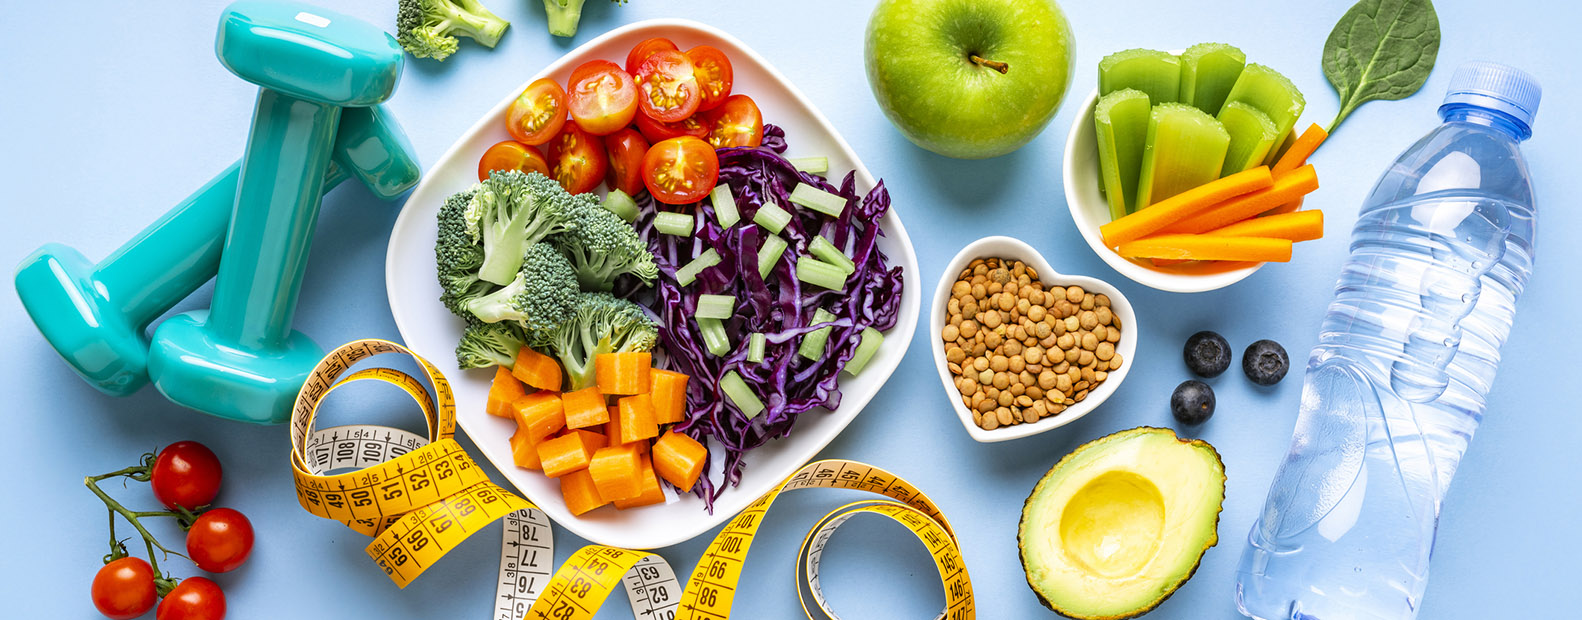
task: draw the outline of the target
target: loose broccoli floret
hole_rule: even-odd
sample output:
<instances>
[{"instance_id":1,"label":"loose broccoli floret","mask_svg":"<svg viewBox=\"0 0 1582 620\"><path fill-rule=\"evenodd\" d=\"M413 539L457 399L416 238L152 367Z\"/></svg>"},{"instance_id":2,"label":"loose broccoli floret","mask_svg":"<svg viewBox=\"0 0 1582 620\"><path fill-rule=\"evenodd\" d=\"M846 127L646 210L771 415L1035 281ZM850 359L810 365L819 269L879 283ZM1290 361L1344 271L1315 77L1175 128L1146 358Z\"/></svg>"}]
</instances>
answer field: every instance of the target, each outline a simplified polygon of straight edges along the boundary
<instances>
[{"instance_id":1,"label":"loose broccoli floret","mask_svg":"<svg viewBox=\"0 0 1582 620\"><path fill-rule=\"evenodd\" d=\"M458 366L464 369L512 365L519 350L524 346L526 337L518 326L510 322L476 323L471 325L464 331L455 351Z\"/></svg>"},{"instance_id":2,"label":"loose broccoli floret","mask_svg":"<svg viewBox=\"0 0 1582 620\"><path fill-rule=\"evenodd\" d=\"M478 188L469 201L464 213L467 230L472 239L482 245L483 261L478 270L480 279L504 286L514 280L521 268L523 257L529 247L553 234L570 230L570 218L583 200L568 194L557 182L537 172L526 174L516 170L495 170Z\"/></svg>"},{"instance_id":3,"label":"loose broccoli floret","mask_svg":"<svg viewBox=\"0 0 1582 620\"><path fill-rule=\"evenodd\" d=\"M553 36L568 37L575 35L585 0L544 0L548 21L548 30ZM625 4L627 0L612 0L618 5Z\"/></svg>"},{"instance_id":4,"label":"loose broccoli floret","mask_svg":"<svg viewBox=\"0 0 1582 620\"><path fill-rule=\"evenodd\" d=\"M443 60L456 51L458 47L456 36L466 36L490 48L497 44L510 23L495 15L476 0L399 0L397 17L397 40L401 46L415 57Z\"/></svg>"},{"instance_id":5,"label":"loose broccoli floret","mask_svg":"<svg viewBox=\"0 0 1582 620\"><path fill-rule=\"evenodd\" d=\"M573 230L556 236L552 241L570 260L583 290L608 291L613 288L615 279L622 274L631 274L650 286L659 273L654 257L634 228L612 212L590 202L587 206L575 212L572 218Z\"/></svg>"},{"instance_id":6,"label":"loose broccoli floret","mask_svg":"<svg viewBox=\"0 0 1582 620\"><path fill-rule=\"evenodd\" d=\"M594 360L597 355L607 353L651 350L657 341L658 334L657 327L638 304L601 292L584 292L577 297L575 311L572 317L561 325L553 338L553 349L571 380L571 390L582 389L595 384Z\"/></svg>"},{"instance_id":7,"label":"loose broccoli floret","mask_svg":"<svg viewBox=\"0 0 1582 620\"><path fill-rule=\"evenodd\" d=\"M464 301L461 306L483 323L514 321L520 324L528 344L533 345L546 342L560 325L571 317L577 300L578 288L575 274L566 258L547 243L537 243L528 248L517 276L504 287L491 293Z\"/></svg>"}]
</instances>

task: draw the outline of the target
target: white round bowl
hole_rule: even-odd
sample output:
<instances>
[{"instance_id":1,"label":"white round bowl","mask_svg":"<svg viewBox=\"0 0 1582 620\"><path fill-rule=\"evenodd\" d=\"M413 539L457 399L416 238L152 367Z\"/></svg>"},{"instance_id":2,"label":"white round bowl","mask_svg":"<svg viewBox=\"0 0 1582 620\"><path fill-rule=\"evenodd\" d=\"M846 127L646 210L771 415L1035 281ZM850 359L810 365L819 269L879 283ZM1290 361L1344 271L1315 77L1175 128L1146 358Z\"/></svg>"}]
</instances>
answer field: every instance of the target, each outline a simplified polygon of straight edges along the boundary
<instances>
[{"instance_id":1,"label":"white round bowl","mask_svg":"<svg viewBox=\"0 0 1582 620\"><path fill-rule=\"evenodd\" d=\"M959 252L947 266L936 288L932 303L929 339L937 370L948 399L969 435L978 442L991 443L1032 436L1068 424L1084 416L1102 404L1122 383L1135 363L1134 356L1140 333L1135 313L1128 299L1113 285L1091 277L1066 275L1056 272L1042 255L1025 242L1011 237L991 236L974 241ZM1082 401L1070 406L1058 414L1043 418L1036 422L985 430L974 423L972 413L962 402L946 358L945 347L940 335L948 316L947 309L952 287L961 271L972 261L979 258L997 258L1023 262L1037 271L1040 282L1046 285L1077 286L1096 294L1102 293L1110 298L1112 311L1122 324L1120 341L1115 346L1123 361L1121 368L1113 372Z\"/></svg>"},{"instance_id":2,"label":"white round bowl","mask_svg":"<svg viewBox=\"0 0 1582 620\"><path fill-rule=\"evenodd\" d=\"M1076 227L1092 250L1111 267L1133 281L1158 290L1183 293L1210 291L1231 285L1247 277L1260 268L1263 263L1218 263L1192 262L1170 267L1158 267L1147 261L1124 258L1104 244L1098 228L1111 221L1108 204L1101 191L1094 111L1099 92L1095 89L1085 100L1069 131L1063 159L1063 168L1066 203Z\"/></svg>"}]
</instances>

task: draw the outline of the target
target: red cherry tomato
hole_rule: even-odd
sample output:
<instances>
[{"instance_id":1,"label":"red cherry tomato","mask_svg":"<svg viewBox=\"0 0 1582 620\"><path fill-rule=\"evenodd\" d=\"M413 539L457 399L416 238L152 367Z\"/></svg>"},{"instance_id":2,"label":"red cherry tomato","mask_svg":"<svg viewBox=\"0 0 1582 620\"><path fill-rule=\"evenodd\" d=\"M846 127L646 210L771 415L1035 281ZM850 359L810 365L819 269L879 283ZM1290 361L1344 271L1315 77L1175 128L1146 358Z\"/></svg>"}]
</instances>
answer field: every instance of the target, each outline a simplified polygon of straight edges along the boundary
<instances>
[{"instance_id":1,"label":"red cherry tomato","mask_svg":"<svg viewBox=\"0 0 1582 620\"><path fill-rule=\"evenodd\" d=\"M541 78L531 83L511 104L507 113L507 129L515 140L528 145L540 145L546 143L558 133L567 118L566 93L556 81L550 78Z\"/></svg>"},{"instance_id":2,"label":"red cherry tomato","mask_svg":"<svg viewBox=\"0 0 1582 620\"><path fill-rule=\"evenodd\" d=\"M633 47L626 58L625 71L635 74L637 67L653 53L659 51L676 51L680 48L667 38L657 37L645 40Z\"/></svg>"},{"instance_id":3,"label":"red cherry tomato","mask_svg":"<svg viewBox=\"0 0 1582 620\"><path fill-rule=\"evenodd\" d=\"M569 123L548 145L547 153L550 163L551 174L569 193L576 194L590 192L604 180L608 163L603 141L584 130L576 123Z\"/></svg>"},{"instance_id":4,"label":"red cherry tomato","mask_svg":"<svg viewBox=\"0 0 1582 620\"><path fill-rule=\"evenodd\" d=\"M663 141L650 148L643 161L643 180L646 187L655 199L666 204L686 204L696 202L709 193L717 184L719 174L718 159L713 148L700 139L688 135Z\"/></svg>"},{"instance_id":5,"label":"red cherry tomato","mask_svg":"<svg viewBox=\"0 0 1582 620\"><path fill-rule=\"evenodd\" d=\"M604 138L604 145L608 155L609 167L605 177L610 187L634 196L644 189L641 171L644 157L651 144L636 130L626 128Z\"/></svg>"},{"instance_id":6,"label":"red cherry tomato","mask_svg":"<svg viewBox=\"0 0 1582 620\"><path fill-rule=\"evenodd\" d=\"M167 508L174 509L178 506L193 510L212 503L218 492L222 476L222 468L215 454L201 443L190 441L180 441L164 448L158 455L152 468L151 479L153 494Z\"/></svg>"},{"instance_id":7,"label":"red cherry tomato","mask_svg":"<svg viewBox=\"0 0 1582 620\"><path fill-rule=\"evenodd\" d=\"M685 54L693 64L695 77L702 97L698 108L700 112L714 109L720 106L731 93L733 82L733 69L728 57L721 51L714 47L703 45L688 50Z\"/></svg>"},{"instance_id":8,"label":"red cherry tomato","mask_svg":"<svg viewBox=\"0 0 1582 620\"><path fill-rule=\"evenodd\" d=\"M143 615L153 608L157 598L154 573L149 563L138 557L123 557L102 566L92 580L91 593L93 603L101 614L115 620L129 620Z\"/></svg>"},{"instance_id":9,"label":"red cherry tomato","mask_svg":"<svg viewBox=\"0 0 1582 620\"><path fill-rule=\"evenodd\" d=\"M183 580L163 598L156 612L156 620L222 620L226 612L226 604L223 592L213 581L203 577L190 577Z\"/></svg>"},{"instance_id":10,"label":"red cherry tomato","mask_svg":"<svg viewBox=\"0 0 1582 620\"><path fill-rule=\"evenodd\" d=\"M207 511L198 516L187 533L186 543L188 555L200 569L213 573L224 573L238 568L249 556L254 544L254 531L249 520L241 512L228 508L219 508Z\"/></svg>"},{"instance_id":11,"label":"red cherry tomato","mask_svg":"<svg viewBox=\"0 0 1582 620\"><path fill-rule=\"evenodd\" d=\"M678 51L660 50L653 53L641 63L633 75L638 89L638 104L644 114L659 122L676 122L691 116L698 108L702 96L691 60Z\"/></svg>"},{"instance_id":12,"label":"red cherry tomato","mask_svg":"<svg viewBox=\"0 0 1582 620\"><path fill-rule=\"evenodd\" d=\"M536 171L546 176L550 174L548 161L537 148L512 140L506 140L491 146L480 159L478 167L478 177L480 181L487 179L492 170L519 170L525 173Z\"/></svg>"},{"instance_id":13,"label":"red cherry tomato","mask_svg":"<svg viewBox=\"0 0 1582 620\"><path fill-rule=\"evenodd\" d=\"M721 107L711 112L709 116L710 132L708 138L709 143L716 148L737 147L756 147L761 144L763 136L763 122L761 112L751 98L745 95L737 94L727 98Z\"/></svg>"},{"instance_id":14,"label":"red cherry tomato","mask_svg":"<svg viewBox=\"0 0 1582 620\"><path fill-rule=\"evenodd\" d=\"M630 124L637 111L639 94L631 75L612 62L601 60L593 60L578 67L572 72L569 94L569 108L572 119L584 130L595 135L608 135Z\"/></svg>"},{"instance_id":15,"label":"red cherry tomato","mask_svg":"<svg viewBox=\"0 0 1582 620\"><path fill-rule=\"evenodd\" d=\"M643 113L636 116L634 124L644 137L651 143L655 143L675 137L687 136L706 138L710 132L711 126L708 119L700 115L695 115L674 123L664 123L653 120Z\"/></svg>"}]
</instances>

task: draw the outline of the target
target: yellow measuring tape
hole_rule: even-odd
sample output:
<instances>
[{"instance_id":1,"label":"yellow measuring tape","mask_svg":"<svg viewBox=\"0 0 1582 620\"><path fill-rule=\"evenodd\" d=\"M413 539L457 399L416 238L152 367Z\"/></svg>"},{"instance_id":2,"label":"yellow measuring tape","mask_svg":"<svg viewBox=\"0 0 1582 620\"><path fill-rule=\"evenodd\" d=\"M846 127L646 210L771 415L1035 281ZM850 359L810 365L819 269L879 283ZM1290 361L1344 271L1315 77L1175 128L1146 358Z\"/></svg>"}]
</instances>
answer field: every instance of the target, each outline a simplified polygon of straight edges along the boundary
<instances>
[{"instance_id":1,"label":"yellow measuring tape","mask_svg":"<svg viewBox=\"0 0 1582 620\"><path fill-rule=\"evenodd\" d=\"M843 505L816 524L802 544L796 565L799 601L811 620L836 620L820 589L818 565L832 532L855 515L870 514L888 518L908 528L927 547L938 569L946 596L945 620L975 619L972 588L953 529L933 501L903 479L874 466L838 458L809 463L733 517L710 544L683 589L669 563L654 553L594 545L583 547L551 575L553 545L549 520L532 503L490 482L480 466L454 441L455 411L452 387L434 366L406 348L388 341L370 339L351 342L329 353L312 372L295 402L292 418L292 463L299 503L308 511L374 537L365 551L399 587L404 587L464 540L498 519L506 521L494 617L500 620L590 620L612 591L624 588L636 618L701 620L729 618L747 553L771 505L785 491L812 488L840 488L866 491L887 497ZM359 425L314 429L318 405L335 389L361 379L393 384L412 396L425 414L427 437L384 426ZM416 360L434 389L434 398L412 375L383 367L347 372L362 359L385 353L402 353Z\"/></svg>"}]
</instances>

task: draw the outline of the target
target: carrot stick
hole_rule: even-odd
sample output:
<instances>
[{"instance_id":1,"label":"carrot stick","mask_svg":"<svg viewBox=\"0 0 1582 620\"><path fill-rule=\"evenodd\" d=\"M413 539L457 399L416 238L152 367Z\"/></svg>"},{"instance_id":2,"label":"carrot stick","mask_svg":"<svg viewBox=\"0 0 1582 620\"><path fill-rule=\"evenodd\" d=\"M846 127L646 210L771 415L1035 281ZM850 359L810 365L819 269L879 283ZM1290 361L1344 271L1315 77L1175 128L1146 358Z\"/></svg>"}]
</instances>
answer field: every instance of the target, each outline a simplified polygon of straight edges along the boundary
<instances>
[{"instance_id":1,"label":"carrot stick","mask_svg":"<svg viewBox=\"0 0 1582 620\"><path fill-rule=\"evenodd\" d=\"M1305 165L1292 172L1275 178L1272 186L1222 202L1183 220L1177 221L1159 230L1163 234L1200 233L1230 225L1290 202L1319 188L1316 172L1312 165Z\"/></svg>"},{"instance_id":2,"label":"carrot stick","mask_svg":"<svg viewBox=\"0 0 1582 620\"><path fill-rule=\"evenodd\" d=\"M511 368L512 375L525 384L542 390L560 391L562 375L560 366L555 359L524 346L519 351Z\"/></svg>"},{"instance_id":3,"label":"carrot stick","mask_svg":"<svg viewBox=\"0 0 1582 620\"><path fill-rule=\"evenodd\" d=\"M1301 209L1305 200L1305 196L1270 210L1264 213L1265 216L1274 215L1286 214L1295 212Z\"/></svg>"},{"instance_id":4,"label":"carrot stick","mask_svg":"<svg viewBox=\"0 0 1582 620\"><path fill-rule=\"evenodd\" d=\"M1212 207L1231 198L1266 188L1273 184L1273 178L1267 166L1260 166L1215 180L1158 202L1148 207L1101 226L1100 231L1106 245L1112 247L1141 238Z\"/></svg>"},{"instance_id":5,"label":"carrot stick","mask_svg":"<svg viewBox=\"0 0 1582 620\"><path fill-rule=\"evenodd\" d=\"M1286 262L1290 261L1293 242L1289 240L1257 237L1234 237L1188 234L1169 234L1150 237L1122 244L1118 249L1118 253L1125 257L1138 258L1150 258L1271 262Z\"/></svg>"},{"instance_id":6,"label":"carrot stick","mask_svg":"<svg viewBox=\"0 0 1582 620\"><path fill-rule=\"evenodd\" d=\"M1305 165L1308 159L1327 137L1327 132L1317 124L1313 124L1301 134L1288 150L1283 154L1271 169L1271 173L1277 177L1295 170Z\"/></svg>"},{"instance_id":7,"label":"carrot stick","mask_svg":"<svg viewBox=\"0 0 1582 620\"><path fill-rule=\"evenodd\" d=\"M1318 239L1323 236L1323 213L1319 210L1310 210L1284 214L1256 217L1203 233L1212 236L1260 237L1286 239L1295 242Z\"/></svg>"}]
</instances>

